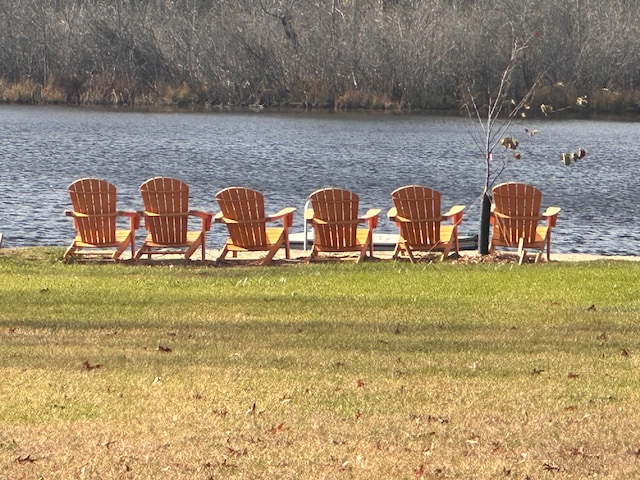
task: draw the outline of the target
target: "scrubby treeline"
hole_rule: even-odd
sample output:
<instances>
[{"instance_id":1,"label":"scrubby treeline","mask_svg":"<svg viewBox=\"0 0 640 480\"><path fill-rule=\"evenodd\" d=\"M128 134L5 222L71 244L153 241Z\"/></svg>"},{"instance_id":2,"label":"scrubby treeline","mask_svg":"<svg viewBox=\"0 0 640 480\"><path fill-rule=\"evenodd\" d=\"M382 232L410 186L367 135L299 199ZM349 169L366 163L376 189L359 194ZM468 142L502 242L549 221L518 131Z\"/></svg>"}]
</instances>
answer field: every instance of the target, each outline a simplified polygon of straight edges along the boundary
<instances>
[{"instance_id":1,"label":"scrubby treeline","mask_svg":"<svg viewBox=\"0 0 640 480\"><path fill-rule=\"evenodd\" d=\"M0 96L7 102L53 102L83 104L113 103L233 106L238 105L348 108L355 107L423 109L457 108L462 91L486 92L503 71L515 40L528 46L509 86L517 99L539 79L535 100L560 106L574 104L577 97L588 96L588 110L620 112L639 109L640 93L640 2L625 0L131 0L0 0Z\"/></svg>"}]
</instances>

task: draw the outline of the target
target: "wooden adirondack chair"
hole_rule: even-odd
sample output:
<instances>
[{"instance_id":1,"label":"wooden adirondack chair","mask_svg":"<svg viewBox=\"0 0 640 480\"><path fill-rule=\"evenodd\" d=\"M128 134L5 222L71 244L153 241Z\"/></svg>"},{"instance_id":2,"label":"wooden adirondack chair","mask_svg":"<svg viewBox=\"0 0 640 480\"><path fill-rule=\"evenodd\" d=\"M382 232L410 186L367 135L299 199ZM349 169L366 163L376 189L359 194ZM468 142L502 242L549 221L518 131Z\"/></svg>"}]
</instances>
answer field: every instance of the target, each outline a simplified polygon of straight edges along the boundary
<instances>
[{"instance_id":1,"label":"wooden adirondack chair","mask_svg":"<svg viewBox=\"0 0 640 480\"><path fill-rule=\"evenodd\" d=\"M215 221L226 225L230 235L220 254L218 261L224 259L228 253L232 251L233 257L237 257L238 252L266 251L268 255L262 260L262 265L269 264L279 249L284 245L286 258L290 259L290 252L288 230L292 225L295 208L287 207L272 215L265 215L264 197L262 193L251 189L239 187L230 187L217 192L216 198L221 210L215 217ZM268 222L282 221L282 227L266 227Z\"/></svg>"},{"instance_id":2,"label":"wooden adirondack chair","mask_svg":"<svg viewBox=\"0 0 640 480\"><path fill-rule=\"evenodd\" d=\"M305 212L305 220L312 225L314 232L311 260L315 259L319 253L331 253L354 252L358 253L358 262L365 258L368 250L373 257L373 249L372 232L377 226L380 209L370 209L362 216L358 217L359 203L359 196L347 190L335 188L327 188L316 191L310 195L311 209ZM365 224L367 228L357 228L361 224Z\"/></svg>"},{"instance_id":3,"label":"wooden adirondack chair","mask_svg":"<svg viewBox=\"0 0 640 480\"><path fill-rule=\"evenodd\" d=\"M429 188L413 185L397 188L391 195L394 205L388 212L388 218L396 223L399 229L399 235L393 256L395 260L405 252L414 264L416 260L413 252L442 252L442 259L447 258L452 248L458 254L458 225L462 222L464 206L458 204L445 213L441 215L441 197L440 193ZM441 225L446 220L451 220L451 224Z\"/></svg>"},{"instance_id":4,"label":"wooden adirondack chair","mask_svg":"<svg viewBox=\"0 0 640 480\"><path fill-rule=\"evenodd\" d=\"M497 247L518 248L519 262L523 263L527 255L526 249L533 249L538 250L535 257L535 262L539 261L546 247L547 253L545 259L550 260L551 229L556 225L557 216L561 209L557 207L549 207L541 216L540 213L542 195L541 191L534 187L523 183L511 182L498 185L492 189L493 202L491 220L493 224L491 246L491 252Z\"/></svg>"},{"instance_id":5,"label":"wooden adirondack chair","mask_svg":"<svg viewBox=\"0 0 640 480\"><path fill-rule=\"evenodd\" d=\"M146 254L150 260L153 255L180 254L188 260L199 247L202 261L206 259L206 232L210 230L212 221L212 213L195 210L189 210L189 189L188 185L179 180L166 177L155 177L142 184L140 188L145 210L140 214L143 216L148 234L143 245L136 254L136 260ZM188 231L189 217L198 217L201 221L201 229L196 231Z\"/></svg>"},{"instance_id":6,"label":"wooden adirondack chair","mask_svg":"<svg viewBox=\"0 0 640 480\"><path fill-rule=\"evenodd\" d=\"M77 234L71 245L62 256L66 260L73 257L118 260L129 245L131 248L131 258L135 257L135 230L139 227L140 218L137 212L120 211L116 209L116 187L106 181L92 178L85 178L74 182L68 187L73 209L65 214L73 218ZM124 217L129 219L129 229L117 229L117 217Z\"/></svg>"}]
</instances>

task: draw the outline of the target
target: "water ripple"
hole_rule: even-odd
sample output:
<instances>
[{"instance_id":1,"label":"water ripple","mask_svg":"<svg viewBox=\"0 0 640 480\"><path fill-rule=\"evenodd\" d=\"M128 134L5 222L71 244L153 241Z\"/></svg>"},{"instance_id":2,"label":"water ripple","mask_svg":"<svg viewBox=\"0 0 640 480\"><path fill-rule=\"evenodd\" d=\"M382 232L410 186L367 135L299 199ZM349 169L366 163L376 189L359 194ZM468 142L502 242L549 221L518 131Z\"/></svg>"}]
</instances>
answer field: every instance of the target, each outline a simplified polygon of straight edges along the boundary
<instances>
[{"instance_id":1,"label":"water ripple","mask_svg":"<svg viewBox=\"0 0 640 480\"><path fill-rule=\"evenodd\" d=\"M72 223L63 213L70 207L66 189L70 182L83 177L105 178L116 185L121 209L141 209L138 186L153 175L176 176L191 185L192 207L216 211L214 192L236 184L258 189L265 194L270 212L289 204L301 210L310 192L331 185L350 189L361 195L362 209L376 207L385 210L391 206L390 192L401 185L417 183L441 190L445 205L464 203L468 206L463 233L476 233L480 197L485 167L469 134L469 119L407 115L357 114L254 114L146 113L47 107L0 106L0 228L7 246L44 245L66 245L74 235ZM554 251L566 252L640 255L640 227L637 222L640 187L640 147L636 139L638 124L608 121L538 121L526 127L538 129L539 134L527 140L523 124L513 126L513 135L521 137L523 159L510 167L501 180L525 181L539 186L544 192L543 204L563 207L554 237ZM569 168L559 164L559 153L585 147L589 155L582 163ZM225 239L224 229L215 225L208 242L218 248ZM393 233L396 227L383 220L379 230ZM302 215L297 215L298 230Z\"/></svg>"}]
</instances>

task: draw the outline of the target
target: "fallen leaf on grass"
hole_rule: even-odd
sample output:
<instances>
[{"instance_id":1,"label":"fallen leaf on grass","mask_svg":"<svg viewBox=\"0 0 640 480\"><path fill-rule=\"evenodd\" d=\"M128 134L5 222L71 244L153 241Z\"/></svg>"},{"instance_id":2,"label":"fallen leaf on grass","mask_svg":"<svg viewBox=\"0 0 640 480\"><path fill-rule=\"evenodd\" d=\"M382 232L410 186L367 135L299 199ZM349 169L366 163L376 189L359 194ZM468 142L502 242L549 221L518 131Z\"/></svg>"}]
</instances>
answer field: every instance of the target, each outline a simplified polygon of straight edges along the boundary
<instances>
[{"instance_id":1,"label":"fallen leaf on grass","mask_svg":"<svg viewBox=\"0 0 640 480\"><path fill-rule=\"evenodd\" d=\"M235 449L231 447L227 447L228 451L230 455L238 457L245 456L249 453L248 452L247 448L246 448L239 450Z\"/></svg>"},{"instance_id":2,"label":"fallen leaf on grass","mask_svg":"<svg viewBox=\"0 0 640 480\"><path fill-rule=\"evenodd\" d=\"M434 422L442 424L447 424L449 423L449 419L441 417L431 416L433 415L428 415L427 420L428 423L432 423Z\"/></svg>"},{"instance_id":3,"label":"fallen leaf on grass","mask_svg":"<svg viewBox=\"0 0 640 480\"><path fill-rule=\"evenodd\" d=\"M546 464L543 464L543 469L547 471L560 471L560 468L554 465L548 463L544 463Z\"/></svg>"},{"instance_id":4,"label":"fallen leaf on grass","mask_svg":"<svg viewBox=\"0 0 640 480\"><path fill-rule=\"evenodd\" d=\"M365 383L360 379L356 382L357 388L361 388L364 387Z\"/></svg>"},{"instance_id":5,"label":"fallen leaf on grass","mask_svg":"<svg viewBox=\"0 0 640 480\"><path fill-rule=\"evenodd\" d=\"M628 357L629 355L628 351L626 349L622 349L621 354L624 357Z\"/></svg>"},{"instance_id":6,"label":"fallen leaf on grass","mask_svg":"<svg viewBox=\"0 0 640 480\"><path fill-rule=\"evenodd\" d=\"M567 376L567 378L572 379L580 378L579 377L580 375L576 373L572 372L570 372Z\"/></svg>"},{"instance_id":7,"label":"fallen leaf on grass","mask_svg":"<svg viewBox=\"0 0 640 480\"><path fill-rule=\"evenodd\" d=\"M597 457L597 455L591 455L586 453L583 445L579 447L570 449L569 454L575 456L582 456L587 458L592 457Z\"/></svg>"},{"instance_id":8,"label":"fallen leaf on grass","mask_svg":"<svg viewBox=\"0 0 640 480\"><path fill-rule=\"evenodd\" d=\"M278 424L271 427L269 431L271 432L269 433L275 434L282 431L287 430L285 427L285 422L282 422Z\"/></svg>"},{"instance_id":9,"label":"fallen leaf on grass","mask_svg":"<svg viewBox=\"0 0 640 480\"><path fill-rule=\"evenodd\" d=\"M85 370L90 371L95 370L93 369L98 369L102 367L102 364L95 364L91 365L89 361L85 361L82 365Z\"/></svg>"},{"instance_id":10,"label":"fallen leaf on grass","mask_svg":"<svg viewBox=\"0 0 640 480\"><path fill-rule=\"evenodd\" d=\"M228 463L227 459L225 458L220 464L220 466L227 468L233 468L233 469L237 468L237 466L236 464Z\"/></svg>"},{"instance_id":11,"label":"fallen leaf on grass","mask_svg":"<svg viewBox=\"0 0 640 480\"><path fill-rule=\"evenodd\" d=\"M158 351L164 353L168 353L172 352L172 349L169 347L164 346L162 345L158 345L157 350Z\"/></svg>"},{"instance_id":12,"label":"fallen leaf on grass","mask_svg":"<svg viewBox=\"0 0 640 480\"><path fill-rule=\"evenodd\" d=\"M252 405L246 412L247 415L251 415L255 413L256 409L256 403L255 401Z\"/></svg>"},{"instance_id":13,"label":"fallen leaf on grass","mask_svg":"<svg viewBox=\"0 0 640 480\"><path fill-rule=\"evenodd\" d=\"M587 311L592 311L590 312L596 311L596 307L595 304L593 304L587 308Z\"/></svg>"},{"instance_id":14,"label":"fallen leaf on grass","mask_svg":"<svg viewBox=\"0 0 640 480\"><path fill-rule=\"evenodd\" d=\"M33 463L37 461L37 459L32 457L31 456L30 454L26 456L19 456L16 460L16 462L21 464L24 463Z\"/></svg>"}]
</instances>

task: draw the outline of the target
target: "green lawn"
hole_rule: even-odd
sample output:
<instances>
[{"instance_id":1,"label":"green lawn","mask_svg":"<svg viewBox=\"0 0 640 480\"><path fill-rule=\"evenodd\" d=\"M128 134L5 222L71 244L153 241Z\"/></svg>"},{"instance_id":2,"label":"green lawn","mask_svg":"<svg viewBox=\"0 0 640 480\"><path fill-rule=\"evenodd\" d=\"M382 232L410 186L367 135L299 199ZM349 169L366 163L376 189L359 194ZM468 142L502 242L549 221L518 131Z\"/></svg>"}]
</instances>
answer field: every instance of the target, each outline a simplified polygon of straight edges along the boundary
<instances>
[{"instance_id":1,"label":"green lawn","mask_svg":"<svg viewBox=\"0 0 640 480\"><path fill-rule=\"evenodd\" d=\"M0 479L142 478L215 479L222 478L325 479L508 478L634 478L640 470L640 263L609 261L531 265L379 262L251 267L94 265L62 264L62 249L0 250Z\"/></svg>"}]
</instances>

